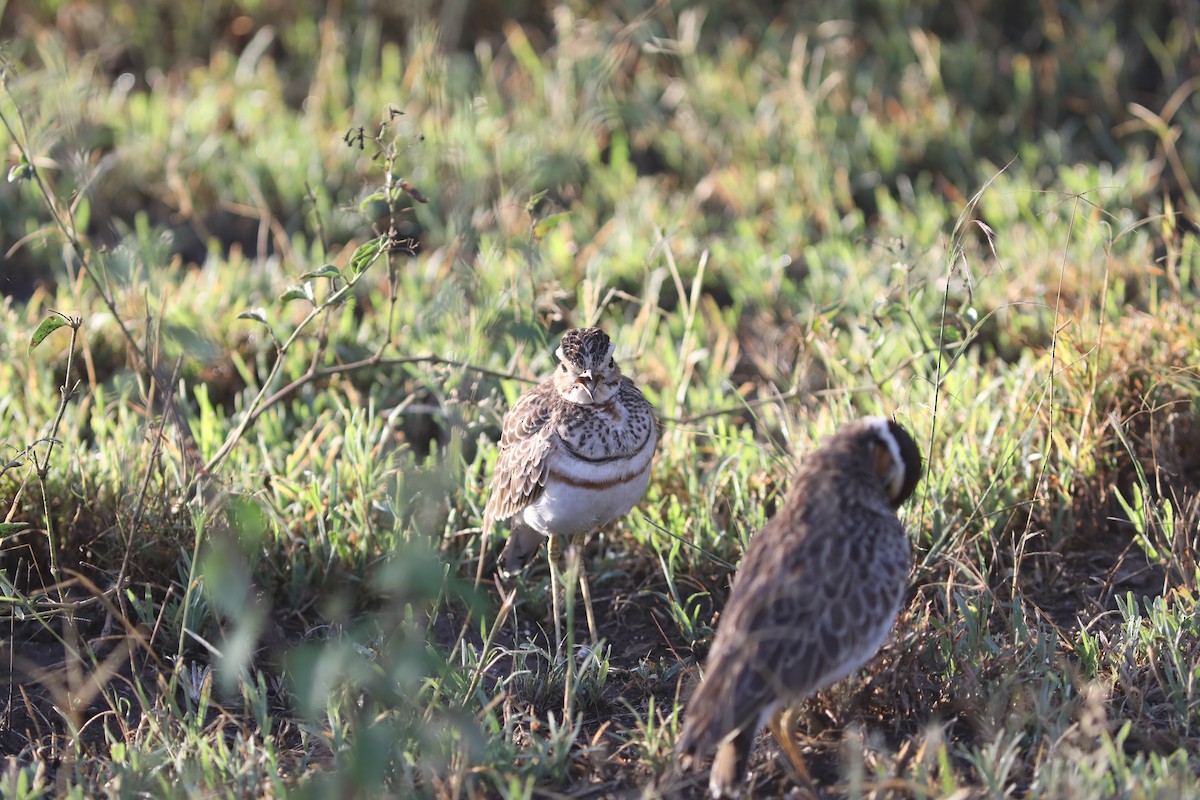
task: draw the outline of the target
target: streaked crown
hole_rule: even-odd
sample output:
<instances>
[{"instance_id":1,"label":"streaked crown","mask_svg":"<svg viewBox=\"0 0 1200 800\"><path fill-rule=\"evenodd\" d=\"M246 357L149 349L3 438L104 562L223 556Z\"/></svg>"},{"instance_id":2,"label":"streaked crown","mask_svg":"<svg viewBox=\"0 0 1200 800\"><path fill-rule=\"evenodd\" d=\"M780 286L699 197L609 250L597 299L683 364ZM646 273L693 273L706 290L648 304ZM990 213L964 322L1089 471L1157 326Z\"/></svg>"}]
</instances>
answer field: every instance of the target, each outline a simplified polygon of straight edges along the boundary
<instances>
[{"instance_id":1,"label":"streaked crown","mask_svg":"<svg viewBox=\"0 0 1200 800\"><path fill-rule=\"evenodd\" d=\"M563 336L556 354L560 360L579 371L596 370L606 367L615 349L615 345L604 331L598 327L570 329Z\"/></svg>"}]
</instances>

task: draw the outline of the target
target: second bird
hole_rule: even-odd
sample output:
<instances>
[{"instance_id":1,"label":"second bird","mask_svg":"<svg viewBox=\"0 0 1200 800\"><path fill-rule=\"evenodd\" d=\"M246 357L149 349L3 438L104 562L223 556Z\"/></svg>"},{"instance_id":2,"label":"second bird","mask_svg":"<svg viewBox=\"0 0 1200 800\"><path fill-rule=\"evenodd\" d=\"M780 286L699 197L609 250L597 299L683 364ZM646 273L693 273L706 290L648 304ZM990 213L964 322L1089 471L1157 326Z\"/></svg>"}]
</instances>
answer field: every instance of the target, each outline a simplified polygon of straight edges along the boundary
<instances>
[{"instance_id":1,"label":"second bird","mask_svg":"<svg viewBox=\"0 0 1200 800\"><path fill-rule=\"evenodd\" d=\"M703 680L688 704L678 746L686 765L716 750L708 784L713 798L735 795L742 786L754 739L767 724L801 779L813 789L802 757L792 737L790 713L803 698L841 679L868 661L886 640L901 605L911 564L909 540L895 510L913 494L923 467L917 443L898 423L872 416L844 426L808 456L799 467L782 508L753 539L740 566L707 660Z\"/></svg>"},{"instance_id":2,"label":"second bird","mask_svg":"<svg viewBox=\"0 0 1200 800\"><path fill-rule=\"evenodd\" d=\"M495 521L509 519L510 533L502 557L506 570L515 571L538 549L543 537L550 537L549 551L556 630L558 637L557 568L554 552L555 537L575 538L600 530L628 512L639 500L646 487L658 438L658 425L654 410L635 384L621 372L613 357L615 347L603 330L594 327L567 330L556 351L559 364L551 376L521 396L504 418L499 453L484 514L483 531L485 542ZM589 626L594 639L596 634L589 598L585 595Z\"/></svg>"}]
</instances>

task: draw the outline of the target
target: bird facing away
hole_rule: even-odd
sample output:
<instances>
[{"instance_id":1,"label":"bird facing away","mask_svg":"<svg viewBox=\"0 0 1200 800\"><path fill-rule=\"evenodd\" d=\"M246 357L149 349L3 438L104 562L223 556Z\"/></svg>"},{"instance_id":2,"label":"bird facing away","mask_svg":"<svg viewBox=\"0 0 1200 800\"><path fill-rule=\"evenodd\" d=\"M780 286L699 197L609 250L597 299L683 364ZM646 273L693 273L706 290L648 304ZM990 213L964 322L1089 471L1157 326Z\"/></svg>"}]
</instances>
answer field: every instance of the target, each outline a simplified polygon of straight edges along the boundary
<instances>
[{"instance_id":1,"label":"bird facing away","mask_svg":"<svg viewBox=\"0 0 1200 800\"><path fill-rule=\"evenodd\" d=\"M912 495L920 478L922 462L917 443L898 423L881 417L868 417L845 425L802 461L781 509L754 537L739 568L706 663L703 680L688 704L678 747L686 766L716 750L708 784L713 798L732 795L743 780L756 734L767 723L803 781L811 786L799 750L790 735L790 715L783 714L806 697L843 678L871 659L887 638L901 604L910 568L910 543L895 510Z\"/></svg>"},{"instance_id":2,"label":"bird facing away","mask_svg":"<svg viewBox=\"0 0 1200 800\"><path fill-rule=\"evenodd\" d=\"M548 537L552 584L557 583L553 545L556 536L570 539L598 531L628 512L638 501L646 488L660 432L654 409L631 379L623 376L613 357L615 346L604 331L594 327L567 330L556 352L559 364L551 376L521 396L504 417L499 457L493 474L483 520L483 540L485 544L496 521L509 519L510 532L502 557L507 572L519 570L540 545L543 537ZM589 598L584 596L592 637L596 636ZM556 632L559 625L556 590L552 585Z\"/></svg>"}]
</instances>

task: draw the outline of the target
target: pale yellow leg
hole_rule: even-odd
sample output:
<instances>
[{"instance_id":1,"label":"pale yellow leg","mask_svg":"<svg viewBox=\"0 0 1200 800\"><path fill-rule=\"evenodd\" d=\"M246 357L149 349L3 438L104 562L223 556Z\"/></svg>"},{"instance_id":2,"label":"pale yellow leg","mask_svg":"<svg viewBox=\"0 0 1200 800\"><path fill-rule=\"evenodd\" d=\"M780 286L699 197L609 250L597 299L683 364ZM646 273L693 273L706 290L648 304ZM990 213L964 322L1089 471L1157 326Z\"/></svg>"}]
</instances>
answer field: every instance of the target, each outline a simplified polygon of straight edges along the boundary
<instances>
[{"instance_id":1,"label":"pale yellow leg","mask_svg":"<svg viewBox=\"0 0 1200 800\"><path fill-rule=\"evenodd\" d=\"M574 568L578 570L578 578L581 595L584 601L585 613L592 645L596 645L599 640L591 599L590 587L588 581L580 550L576 543L572 542L568 549L568 563Z\"/></svg>"},{"instance_id":2,"label":"pale yellow leg","mask_svg":"<svg viewBox=\"0 0 1200 800\"><path fill-rule=\"evenodd\" d=\"M552 595L552 610L555 633L555 647L560 648L563 640L560 616L559 597L559 589L561 582L558 566L558 556L556 543L557 537L552 535L547 540L547 556L550 572L550 588Z\"/></svg>"},{"instance_id":3,"label":"pale yellow leg","mask_svg":"<svg viewBox=\"0 0 1200 800\"><path fill-rule=\"evenodd\" d=\"M768 727L780 746L789 762L795 771L804 790L812 797L818 797L817 788L810 776L801 753L793 735L796 710L790 707L774 712L768 723Z\"/></svg>"},{"instance_id":4,"label":"pale yellow leg","mask_svg":"<svg viewBox=\"0 0 1200 800\"><path fill-rule=\"evenodd\" d=\"M555 624L556 647L561 649L565 645L566 668L563 707L564 720L569 721L573 712L574 668L574 642L575 622L574 585L577 578L585 605L585 611L590 635L593 643L599 640L592 607L590 589L577 545L573 539L567 546L565 582L557 564L557 537L551 536L548 545L548 557L550 562ZM564 641L562 621L565 609L566 638ZM558 594L559 589L564 593L561 607Z\"/></svg>"},{"instance_id":5,"label":"pale yellow leg","mask_svg":"<svg viewBox=\"0 0 1200 800\"><path fill-rule=\"evenodd\" d=\"M563 592L563 606L565 610L566 640L560 639L558 646L565 650L565 664L563 710L564 724L570 724L573 717L573 695L575 676L574 642L575 636L575 607L574 588L578 566L578 560L574 554L574 546L568 541L565 580L560 580Z\"/></svg>"}]
</instances>

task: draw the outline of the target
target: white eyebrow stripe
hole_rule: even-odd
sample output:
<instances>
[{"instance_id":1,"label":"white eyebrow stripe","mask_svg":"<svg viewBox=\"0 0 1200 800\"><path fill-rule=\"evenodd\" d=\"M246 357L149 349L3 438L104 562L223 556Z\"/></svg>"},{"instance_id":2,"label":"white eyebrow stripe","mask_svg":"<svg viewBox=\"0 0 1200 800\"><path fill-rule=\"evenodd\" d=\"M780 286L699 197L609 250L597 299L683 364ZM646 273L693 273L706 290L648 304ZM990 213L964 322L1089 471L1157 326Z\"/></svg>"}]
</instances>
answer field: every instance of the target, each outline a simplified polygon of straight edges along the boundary
<instances>
[{"instance_id":1,"label":"white eyebrow stripe","mask_svg":"<svg viewBox=\"0 0 1200 800\"><path fill-rule=\"evenodd\" d=\"M891 432L888 419L880 416L874 416L868 418L871 425L876 431L888 448L893 460L893 466L886 481L888 489L890 495L894 496L898 494L903 483L906 468L896 436Z\"/></svg>"}]
</instances>

